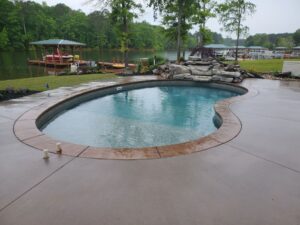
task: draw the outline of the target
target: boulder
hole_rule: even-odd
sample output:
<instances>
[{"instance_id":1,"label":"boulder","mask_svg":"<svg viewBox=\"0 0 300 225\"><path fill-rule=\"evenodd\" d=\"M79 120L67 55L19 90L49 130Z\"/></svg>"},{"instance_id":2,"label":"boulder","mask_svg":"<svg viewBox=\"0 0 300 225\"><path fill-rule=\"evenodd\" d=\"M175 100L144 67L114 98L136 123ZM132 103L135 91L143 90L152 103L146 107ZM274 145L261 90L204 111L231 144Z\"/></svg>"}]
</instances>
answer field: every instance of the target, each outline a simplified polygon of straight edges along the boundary
<instances>
[{"instance_id":1,"label":"boulder","mask_svg":"<svg viewBox=\"0 0 300 225\"><path fill-rule=\"evenodd\" d=\"M211 76L213 75L212 70L205 71L194 69L192 69L190 70L192 75L197 76Z\"/></svg>"},{"instance_id":2,"label":"boulder","mask_svg":"<svg viewBox=\"0 0 300 225\"><path fill-rule=\"evenodd\" d=\"M240 70L240 66L238 65L228 65L225 67L225 71L231 71L229 72L239 71Z\"/></svg>"},{"instance_id":3,"label":"boulder","mask_svg":"<svg viewBox=\"0 0 300 225\"><path fill-rule=\"evenodd\" d=\"M163 72L159 74L161 75L160 76L165 79L172 79L173 77L173 75L168 74L170 73Z\"/></svg>"},{"instance_id":4,"label":"boulder","mask_svg":"<svg viewBox=\"0 0 300 225\"><path fill-rule=\"evenodd\" d=\"M211 69L213 67L209 66L202 66L192 65L188 65L188 67L190 70L194 70L207 71Z\"/></svg>"},{"instance_id":5,"label":"boulder","mask_svg":"<svg viewBox=\"0 0 300 225\"><path fill-rule=\"evenodd\" d=\"M182 63L181 65L170 63L161 66L156 70L152 72L160 75L166 79L190 80L199 81L217 81L231 83L241 82L246 77L253 77L253 75L246 72L240 69L239 66L233 65L227 65L220 62L212 58L206 60L202 60L198 56L189 57L189 61Z\"/></svg>"},{"instance_id":6,"label":"boulder","mask_svg":"<svg viewBox=\"0 0 300 225\"><path fill-rule=\"evenodd\" d=\"M232 83L234 79L235 78L225 77L224 77L220 75L214 75L212 78L213 81L219 81L228 83Z\"/></svg>"},{"instance_id":7,"label":"boulder","mask_svg":"<svg viewBox=\"0 0 300 225\"><path fill-rule=\"evenodd\" d=\"M213 81L221 81L221 78L223 78L219 75L213 75L212 78Z\"/></svg>"},{"instance_id":8,"label":"boulder","mask_svg":"<svg viewBox=\"0 0 300 225\"><path fill-rule=\"evenodd\" d=\"M180 80L193 80L193 76L189 73L186 73L182 74L177 74L173 76L173 79Z\"/></svg>"},{"instance_id":9,"label":"boulder","mask_svg":"<svg viewBox=\"0 0 300 225\"><path fill-rule=\"evenodd\" d=\"M199 56L189 56L188 60L191 61L201 61L201 57Z\"/></svg>"},{"instance_id":10,"label":"boulder","mask_svg":"<svg viewBox=\"0 0 300 225\"><path fill-rule=\"evenodd\" d=\"M174 64L170 64L172 65L169 65L169 70L171 75L181 74L190 73L189 70L190 69L186 66Z\"/></svg>"},{"instance_id":11,"label":"boulder","mask_svg":"<svg viewBox=\"0 0 300 225\"><path fill-rule=\"evenodd\" d=\"M157 68L159 69L157 70L164 71L167 69L167 65L161 65Z\"/></svg>"},{"instance_id":12,"label":"boulder","mask_svg":"<svg viewBox=\"0 0 300 225\"><path fill-rule=\"evenodd\" d=\"M211 62L209 61L188 61L184 64L189 65L201 65L199 66L204 65L211 65Z\"/></svg>"},{"instance_id":13,"label":"boulder","mask_svg":"<svg viewBox=\"0 0 300 225\"><path fill-rule=\"evenodd\" d=\"M240 77L241 75L241 73L239 72L230 72L222 70L213 69L213 74L216 75L220 75L226 77L234 78L236 77Z\"/></svg>"},{"instance_id":14,"label":"boulder","mask_svg":"<svg viewBox=\"0 0 300 225\"><path fill-rule=\"evenodd\" d=\"M212 80L212 77L206 76L193 76L193 80L196 81L207 81L207 82Z\"/></svg>"},{"instance_id":15,"label":"boulder","mask_svg":"<svg viewBox=\"0 0 300 225\"><path fill-rule=\"evenodd\" d=\"M152 72L154 75L160 75L161 74L159 70L157 69L153 69Z\"/></svg>"}]
</instances>

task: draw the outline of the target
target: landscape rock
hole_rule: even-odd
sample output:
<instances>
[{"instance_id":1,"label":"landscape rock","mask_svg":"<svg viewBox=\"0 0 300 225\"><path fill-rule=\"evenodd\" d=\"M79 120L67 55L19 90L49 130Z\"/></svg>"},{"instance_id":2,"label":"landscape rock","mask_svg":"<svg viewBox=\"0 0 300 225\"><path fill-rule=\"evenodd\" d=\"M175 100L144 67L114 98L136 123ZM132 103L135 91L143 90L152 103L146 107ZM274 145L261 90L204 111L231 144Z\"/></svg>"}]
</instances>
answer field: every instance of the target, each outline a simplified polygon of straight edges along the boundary
<instances>
[{"instance_id":1,"label":"landscape rock","mask_svg":"<svg viewBox=\"0 0 300 225\"><path fill-rule=\"evenodd\" d=\"M213 81L218 81L230 83L233 83L234 78L226 77L219 75L214 75L212 78Z\"/></svg>"},{"instance_id":2,"label":"landscape rock","mask_svg":"<svg viewBox=\"0 0 300 225\"><path fill-rule=\"evenodd\" d=\"M212 70L203 71L203 70L192 69L190 70L191 74L191 75L198 76L211 76L213 75Z\"/></svg>"},{"instance_id":3,"label":"landscape rock","mask_svg":"<svg viewBox=\"0 0 300 225\"><path fill-rule=\"evenodd\" d=\"M155 69L151 72L155 75L159 75L160 73L158 69Z\"/></svg>"},{"instance_id":4,"label":"landscape rock","mask_svg":"<svg viewBox=\"0 0 300 225\"><path fill-rule=\"evenodd\" d=\"M213 58L209 58L205 60L201 60L201 58L197 57L190 57L189 60L179 65L174 63L170 63L163 65L159 66L157 70L153 71L156 74L158 74L165 79L183 80L206 81L216 81L228 83L237 83L242 82L244 78L255 77L255 75L249 73L244 70L241 70L238 65L228 65L219 62Z\"/></svg>"},{"instance_id":5,"label":"landscape rock","mask_svg":"<svg viewBox=\"0 0 300 225\"><path fill-rule=\"evenodd\" d=\"M186 63L189 65L197 65L204 66L211 65L211 62L203 61L187 61Z\"/></svg>"},{"instance_id":6,"label":"landscape rock","mask_svg":"<svg viewBox=\"0 0 300 225\"><path fill-rule=\"evenodd\" d=\"M213 74L218 75L224 76L227 77L232 77L232 78L236 77L240 77L241 75L241 73L239 72L232 72L221 70L213 69Z\"/></svg>"},{"instance_id":7,"label":"landscape rock","mask_svg":"<svg viewBox=\"0 0 300 225\"><path fill-rule=\"evenodd\" d=\"M189 61L201 61L201 57L197 56L189 56L188 60L189 58Z\"/></svg>"},{"instance_id":8,"label":"landscape rock","mask_svg":"<svg viewBox=\"0 0 300 225\"><path fill-rule=\"evenodd\" d=\"M174 75L179 74L189 73L190 72L188 67L186 66L174 64L171 64L169 67L170 74Z\"/></svg>"},{"instance_id":9,"label":"landscape rock","mask_svg":"<svg viewBox=\"0 0 300 225\"><path fill-rule=\"evenodd\" d=\"M177 74L173 76L173 79L182 80L193 80L193 76L189 73L186 73L182 74Z\"/></svg>"},{"instance_id":10,"label":"landscape rock","mask_svg":"<svg viewBox=\"0 0 300 225\"><path fill-rule=\"evenodd\" d=\"M206 76L197 76L192 78L194 79L192 80L197 81L207 81L207 82L212 80L212 77Z\"/></svg>"},{"instance_id":11,"label":"landscape rock","mask_svg":"<svg viewBox=\"0 0 300 225\"><path fill-rule=\"evenodd\" d=\"M188 65L188 67L191 71L192 70L207 71L211 69L212 68L211 64L210 66L200 66Z\"/></svg>"}]
</instances>

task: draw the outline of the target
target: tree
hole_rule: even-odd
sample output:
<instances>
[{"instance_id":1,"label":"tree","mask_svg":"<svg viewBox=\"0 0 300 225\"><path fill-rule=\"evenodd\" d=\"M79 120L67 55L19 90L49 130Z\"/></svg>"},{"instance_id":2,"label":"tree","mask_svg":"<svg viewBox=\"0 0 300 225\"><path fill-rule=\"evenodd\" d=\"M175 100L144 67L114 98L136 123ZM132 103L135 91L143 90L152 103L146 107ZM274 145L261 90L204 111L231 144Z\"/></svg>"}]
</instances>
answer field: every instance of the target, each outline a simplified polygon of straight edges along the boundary
<instances>
[{"instance_id":1,"label":"tree","mask_svg":"<svg viewBox=\"0 0 300 225\"><path fill-rule=\"evenodd\" d=\"M277 39L277 41L276 45L279 47L285 47L289 49L291 49L295 46L294 41L292 36L288 37L282 37Z\"/></svg>"},{"instance_id":2,"label":"tree","mask_svg":"<svg viewBox=\"0 0 300 225\"><path fill-rule=\"evenodd\" d=\"M149 6L152 6L156 14L157 10L158 11L163 14L163 23L169 28L168 33L176 37L177 62L179 62L181 57L181 50L183 41L187 39L188 31L191 27L191 18L193 14L192 9L195 9L192 7L196 0L149 0Z\"/></svg>"},{"instance_id":3,"label":"tree","mask_svg":"<svg viewBox=\"0 0 300 225\"><path fill-rule=\"evenodd\" d=\"M206 27L206 23L209 18L212 18L216 16L214 12L216 6L216 2L211 0L196 0L194 4L194 9L193 22L198 25L199 25L199 39L198 46L201 47L205 44L209 43L212 39L212 32L207 28Z\"/></svg>"},{"instance_id":4,"label":"tree","mask_svg":"<svg viewBox=\"0 0 300 225\"><path fill-rule=\"evenodd\" d=\"M270 41L270 36L266 34L255 34L257 35L249 36L246 40L246 45L249 46L261 46L265 47L269 49L273 47L273 44L276 44Z\"/></svg>"},{"instance_id":5,"label":"tree","mask_svg":"<svg viewBox=\"0 0 300 225\"><path fill-rule=\"evenodd\" d=\"M176 42L177 56L178 63L181 59L181 52L183 48L183 58L184 56L184 48L186 43L188 39L189 33L187 32L191 29L192 25L193 24L189 22L190 16L189 12L184 9L187 9L186 5L187 1L181 1L181 6L179 7L177 3L178 2L174 2L170 3L165 7L163 19L163 25L167 26L166 32L166 36L167 36L169 40L174 41Z\"/></svg>"},{"instance_id":6,"label":"tree","mask_svg":"<svg viewBox=\"0 0 300 225\"><path fill-rule=\"evenodd\" d=\"M138 3L137 3L133 0L109 0L101 1L103 0L98 0L98 2L101 8L106 9L104 8L109 8L111 11L111 15L112 19L117 25L121 37L120 40L121 50L124 54L124 60L126 69L128 66L128 57L129 35L129 26L133 21L133 19L137 17L137 15L136 11L143 12L142 5Z\"/></svg>"},{"instance_id":7,"label":"tree","mask_svg":"<svg viewBox=\"0 0 300 225\"><path fill-rule=\"evenodd\" d=\"M246 35L249 29L248 27L242 24L242 22L246 20L246 16L251 15L255 12L255 8L256 8L255 4L248 2L245 0L225 0L225 2L220 4L219 5L217 11L219 14L219 20L222 25L223 23L224 29L225 31L231 33L235 33L237 38L236 41L235 60L237 63L238 53L238 49L240 37L243 35Z\"/></svg>"},{"instance_id":8,"label":"tree","mask_svg":"<svg viewBox=\"0 0 300 225\"><path fill-rule=\"evenodd\" d=\"M97 47L101 49L114 49L122 47L123 51L129 48L145 49L143 48L162 50L168 48L175 48L175 41L171 41L167 38L166 31L174 30L172 25L170 30L162 26L155 26L146 22L138 23L129 18L128 29L128 34L124 40L123 35L121 14L116 10L114 11L115 15L112 14L111 2L117 2L114 0L107 0L104 9L100 11L95 11L87 15L79 10L74 10L63 4L58 4L54 6L49 6L45 3L41 4L32 1L18 0L0 0L0 16L1 14L0 25L1 49L21 49L28 48L31 41L56 38L61 39L69 39L86 43L88 47L94 48ZM183 31L182 36L183 42L189 46L195 43L195 37L187 32ZM171 37L176 37L176 25L175 30ZM136 8L129 10L136 13ZM182 29L185 31L184 24ZM128 45L126 48L126 41Z\"/></svg>"},{"instance_id":9,"label":"tree","mask_svg":"<svg viewBox=\"0 0 300 225\"><path fill-rule=\"evenodd\" d=\"M9 40L8 38L8 34L6 28L4 27L0 33L0 49L5 49L8 45Z\"/></svg>"},{"instance_id":10,"label":"tree","mask_svg":"<svg viewBox=\"0 0 300 225\"><path fill-rule=\"evenodd\" d=\"M299 29L293 34L293 38L296 45L300 45L300 29Z\"/></svg>"},{"instance_id":11,"label":"tree","mask_svg":"<svg viewBox=\"0 0 300 225\"><path fill-rule=\"evenodd\" d=\"M215 33L217 32L212 32L212 42L216 44L221 44L225 41L224 40L221 34Z\"/></svg>"}]
</instances>

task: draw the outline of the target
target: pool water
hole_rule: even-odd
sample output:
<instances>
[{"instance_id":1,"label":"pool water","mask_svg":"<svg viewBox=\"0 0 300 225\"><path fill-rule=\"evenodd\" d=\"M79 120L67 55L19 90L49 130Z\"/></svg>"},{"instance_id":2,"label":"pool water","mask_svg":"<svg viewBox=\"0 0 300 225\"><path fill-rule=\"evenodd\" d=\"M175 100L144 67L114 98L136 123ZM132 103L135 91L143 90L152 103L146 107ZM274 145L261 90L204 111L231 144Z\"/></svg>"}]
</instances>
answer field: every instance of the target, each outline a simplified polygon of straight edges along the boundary
<instances>
[{"instance_id":1,"label":"pool water","mask_svg":"<svg viewBox=\"0 0 300 225\"><path fill-rule=\"evenodd\" d=\"M114 148L127 147L140 147L159 146L180 143L194 140L207 135L213 132L217 129L213 121L215 114L213 106L217 101L238 95L236 93L220 89L195 86L160 86L119 92L115 94L100 97L78 105L61 113L42 127L43 132L56 139L79 144L97 147L110 147Z\"/></svg>"}]
</instances>

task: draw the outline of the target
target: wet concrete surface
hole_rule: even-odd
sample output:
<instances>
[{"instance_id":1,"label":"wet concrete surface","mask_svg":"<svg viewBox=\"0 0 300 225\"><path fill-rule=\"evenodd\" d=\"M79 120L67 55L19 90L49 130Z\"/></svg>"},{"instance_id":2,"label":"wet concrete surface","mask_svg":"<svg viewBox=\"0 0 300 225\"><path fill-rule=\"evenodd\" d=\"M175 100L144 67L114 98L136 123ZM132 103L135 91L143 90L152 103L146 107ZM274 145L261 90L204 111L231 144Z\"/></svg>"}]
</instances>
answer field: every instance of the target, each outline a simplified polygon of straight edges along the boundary
<instances>
[{"instance_id":1,"label":"wet concrete surface","mask_svg":"<svg viewBox=\"0 0 300 225\"><path fill-rule=\"evenodd\" d=\"M257 96L234 103L230 107L242 122L242 131L236 138L225 144L205 151L177 157L159 159L126 161L116 160L102 160L52 155L48 161L43 160L41 152L18 141L13 134L13 121L28 109L43 103L49 98L58 98L83 88L88 88L90 85L83 85L75 89L67 88L50 91L50 97L43 93L29 97L20 104L0 104L0 225L70 224L75 225L89 224L128 225L136 224L155 225L167 224L182 225L234 225L277 224L300 225L300 122L298 117L300 109L300 82L291 82L260 80L245 80L243 86L258 90Z\"/></svg>"}]
</instances>

